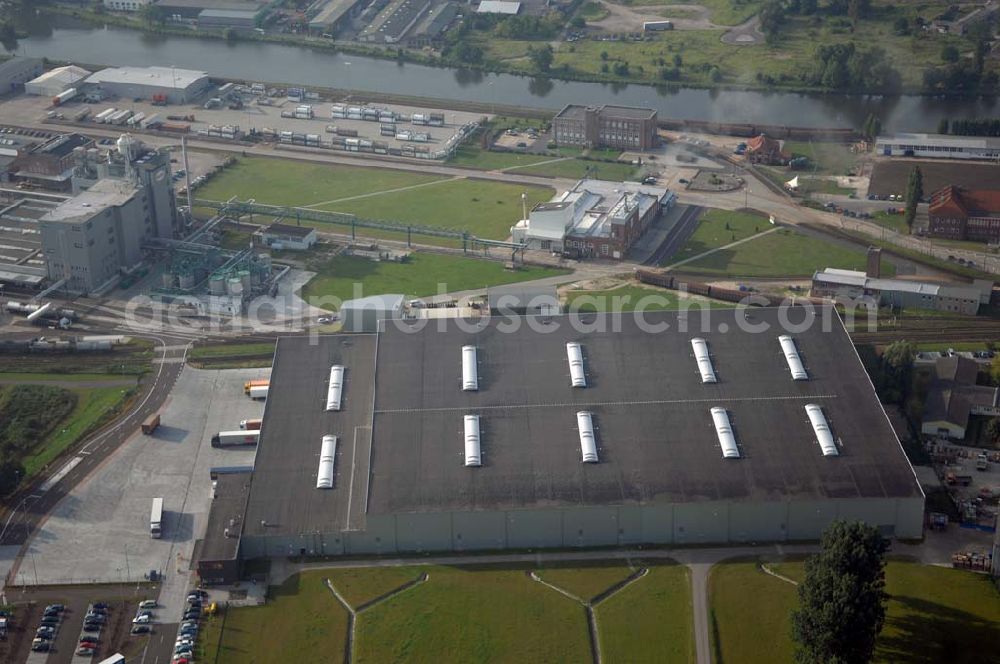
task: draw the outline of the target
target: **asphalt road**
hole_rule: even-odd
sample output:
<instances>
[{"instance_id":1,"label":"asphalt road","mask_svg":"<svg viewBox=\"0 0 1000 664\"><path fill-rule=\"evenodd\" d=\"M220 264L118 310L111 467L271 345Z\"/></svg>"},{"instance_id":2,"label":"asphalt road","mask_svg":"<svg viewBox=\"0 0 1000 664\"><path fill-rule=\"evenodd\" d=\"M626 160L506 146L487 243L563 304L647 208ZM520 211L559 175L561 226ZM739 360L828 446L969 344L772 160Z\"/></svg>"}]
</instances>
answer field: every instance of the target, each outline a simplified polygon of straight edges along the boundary
<instances>
[{"instance_id":1,"label":"asphalt road","mask_svg":"<svg viewBox=\"0 0 1000 664\"><path fill-rule=\"evenodd\" d=\"M40 478L20 492L20 499L0 530L0 545L22 545L22 552L31 536L53 508L136 431L149 415L158 412L167 398L183 367L187 351L187 340L178 344L168 337L156 337L160 352L154 361L157 365L152 377L139 384L143 391L136 406L124 416L92 436L77 448L76 456L66 458L66 463L79 459L63 476L53 483L53 477ZM11 577L17 574L21 560L11 569ZM52 485L45 490L46 481Z\"/></svg>"}]
</instances>

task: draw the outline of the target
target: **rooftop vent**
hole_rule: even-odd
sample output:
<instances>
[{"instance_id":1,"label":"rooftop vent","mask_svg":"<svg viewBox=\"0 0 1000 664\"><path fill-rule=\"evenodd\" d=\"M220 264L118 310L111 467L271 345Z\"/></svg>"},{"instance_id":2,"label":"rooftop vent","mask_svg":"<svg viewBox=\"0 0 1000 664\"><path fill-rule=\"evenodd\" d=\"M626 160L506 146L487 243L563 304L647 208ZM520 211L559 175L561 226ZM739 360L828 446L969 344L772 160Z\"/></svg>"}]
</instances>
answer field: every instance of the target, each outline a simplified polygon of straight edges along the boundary
<instances>
[{"instance_id":1,"label":"rooftop vent","mask_svg":"<svg viewBox=\"0 0 1000 664\"><path fill-rule=\"evenodd\" d=\"M599 463L596 442L591 412L585 411L579 411L577 414L578 426L582 456L581 459L583 463Z\"/></svg>"},{"instance_id":2,"label":"rooftop vent","mask_svg":"<svg viewBox=\"0 0 1000 664\"><path fill-rule=\"evenodd\" d=\"M794 339L790 336L786 335L781 335L778 339L790 370L793 380L808 380L809 378L800 358Z\"/></svg>"},{"instance_id":3,"label":"rooftop vent","mask_svg":"<svg viewBox=\"0 0 1000 664\"><path fill-rule=\"evenodd\" d=\"M342 365L332 365L330 372L327 401L325 411L339 411L341 408L344 368Z\"/></svg>"},{"instance_id":4,"label":"rooftop vent","mask_svg":"<svg viewBox=\"0 0 1000 664\"><path fill-rule=\"evenodd\" d=\"M329 489L333 488L334 469L334 464L337 442L337 436L331 435L325 435L322 439L316 489Z\"/></svg>"},{"instance_id":5,"label":"rooftop vent","mask_svg":"<svg viewBox=\"0 0 1000 664\"><path fill-rule=\"evenodd\" d=\"M572 388L585 388L587 385L584 371L582 349L580 344L575 342L569 342L566 345L570 371Z\"/></svg>"},{"instance_id":6,"label":"rooftop vent","mask_svg":"<svg viewBox=\"0 0 1000 664\"><path fill-rule=\"evenodd\" d=\"M481 466L480 422L478 415L465 415L464 420L465 444L465 460L464 465L467 467L477 467Z\"/></svg>"},{"instance_id":7,"label":"rooftop vent","mask_svg":"<svg viewBox=\"0 0 1000 664\"><path fill-rule=\"evenodd\" d=\"M709 353L707 343L704 338L693 338L691 342L703 383L716 383L717 380Z\"/></svg>"},{"instance_id":8,"label":"rooftop vent","mask_svg":"<svg viewBox=\"0 0 1000 664\"><path fill-rule=\"evenodd\" d=\"M462 384L463 391L478 391L478 383L477 350L475 346L470 345L462 346L462 369L463 373Z\"/></svg>"},{"instance_id":9,"label":"rooftop vent","mask_svg":"<svg viewBox=\"0 0 1000 664\"><path fill-rule=\"evenodd\" d=\"M805 409L810 421L821 449L824 456L839 456L839 451L834 440L826 418L820 406L816 404L806 404Z\"/></svg>"},{"instance_id":10,"label":"rooftop vent","mask_svg":"<svg viewBox=\"0 0 1000 664\"><path fill-rule=\"evenodd\" d=\"M715 407L710 410L724 458L740 458L740 453L733 432L727 409L719 407Z\"/></svg>"}]
</instances>

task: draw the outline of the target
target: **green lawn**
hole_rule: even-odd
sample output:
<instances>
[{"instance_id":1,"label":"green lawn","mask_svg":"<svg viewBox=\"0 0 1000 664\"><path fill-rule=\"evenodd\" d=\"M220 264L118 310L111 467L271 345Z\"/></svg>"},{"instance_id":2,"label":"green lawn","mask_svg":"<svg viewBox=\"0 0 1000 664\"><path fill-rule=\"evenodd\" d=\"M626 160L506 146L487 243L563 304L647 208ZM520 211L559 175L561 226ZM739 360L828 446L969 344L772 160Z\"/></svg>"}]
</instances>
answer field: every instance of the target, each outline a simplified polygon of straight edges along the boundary
<instances>
[{"instance_id":1,"label":"green lawn","mask_svg":"<svg viewBox=\"0 0 1000 664\"><path fill-rule=\"evenodd\" d=\"M823 142L785 141L782 148L794 156L804 156L809 158L811 162L810 172L822 175L846 175L855 165L858 155L851 152L849 146L839 143ZM791 170L788 178L792 176Z\"/></svg>"},{"instance_id":2,"label":"green lawn","mask_svg":"<svg viewBox=\"0 0 1000 664\"><path fill-rule=\"evenodd\" d=\"M696 3L685 0L625 0L618 4L639 6L656 5L693 4L700 4L710 9L710 20L717 25L736 25L743 22L756 13L762 4L761 0L751 0L747 2L734 3L730 0L700 0Z\"/></svg>"},{"instance_id":3,"label":"green lawn","mask_svg":"<svg viewBox=\"0 0 1000 664\"><path fill-rule=\"evenodd\" d=\"M985 575L909 562L891 561L886 568L887 591L890 595L885 626L878 641L875 662L882 664L911 664L941 662L961 664L983 662L983 644L994 643L1000 636L1000 594ZM792 661L793 644L790 635L789 615L797 604L797 592L794 586L759 572L756 561L723 563L713 567L710 578L710 604L717 637L715 645L718 661L729 662L779 664ZM798 581L803 577L803 565L800 561L769 565L776 572Z\"/></svg>"},{"instance_id":4,"label":"green lawn","mask_svg":"<svg viewBox=\"0 0 1000 664\"><path fill-rule=\"evenodd\" d=\"M251 241L251 233L247 232L238 232L234 230L226 229L222 233L220 245L223 249L234 250L239 250L247 248Z\"/></svg>"},{"instance_id":5,"label":"green lawn","mask_svg":"<svg viewBox=\"0 0 1000 664\"><path fill-rule=\"evenodd\" d=\"M375 262L361 257L339 256L309 268L319 273L302 289L302 297L308 301L312 298L336 298L340 300L385 293L403 293L410 297L420 297L446 292L469 290L567 274L568 270L534 267L523 267L510 272L499 262L427 253L411 254L408 262ZM340 303L316 301L316 306L335 311ZM359 294L354 292L355 283L361 285Z\"/></svg>"},{"instance_id":6,"label":"green lawn","mask_svg":"<svg viewBox=\"0 0 1000 664\"><path fill-rule=\"evenodd\" d=\"M899 214L891 214L885 211L872 213L872 221L891 230L905 234L909 234L909 229L905 222L905 215Z\"/></svg>"},{"instance_id":7,"label":"green lawn","mask_svg":"<svg viewBox=\"0 0 1000 664\"><path fill-rule=\"evenodd\" d=\"M319 164L289 159L275 159L256 157L243 157L194 192L197 198L220 201L236 196L241 199L253 198L259 203L286 206L305 206L336 199L420 184L446 179L442 176L422 174L385 168L365 168L327 164Z\"/></svg>"},{"instance_id":8,"label":"green lawn","mask_svg":"<svg viewBox=\"0 0 1000 664\"><path fill-rule=\"evenodd\" d=\"M418 577L421 573L420 568L406 567L368 567L364 568L332 569L328 571L327 576L344 599L354 608L402 586Z\"/></svg>"},{"instance_id":9,"label":"green lawn","mask_svg":"<svg viewBox=\"0 0 1000 664\"><path fill-rule=\"evenodd\" d=\"M650 566L647 575L599 604L595 609L604 661L658 664L687 664L695 661L692 602L690 591L690 574L685 566L660 564Z\"/></svg>"},{"instance_id":10,"label":"green lawn","mask_svg":"<svg viewBox=\"0 0 1000 664\"><path fill-rule=\"evenodd\" d=\"M634 311L641 302L644 306L644 310L652 311L677 309L678 299L675 293L662 289L654 289L641 286L626 285L621 287L604 290L571 290L567 292L566 310L584 313L595 312L625 312Z\"/></svg>"},{"instance_id":11,"label":"green lawn","mask_svg":"<svg viewBox=\"0 0 1000 664\"><path fill-rule=\"evenodd\" d=\"M117 375L102 373L80 373L70 374L36 373L0 372L0 380L7 381L42 381L54 383L95 382L110 382L119 381L133 376Z\"/></svg>"},{"instance_id":12,"label":"green lawn","mask_svg":"<svg viewBox=\"0 0 1000 664\"><path fill-rule=\"evenodd\" d=\"M203 651L199 661L223 664L269 664L275 662L340 662L343 658L347 628L347 613L326 586L323 579L330 575L327 571L315 570L295 575L280 586L270 588L267 604L257 607L228 609L224 616L224 628L219 636L222 617L209 621L199 639ZM211 647L219 642L217 660Z\"/></svg>"},{"instance_id":13,"label":"green lawn","mask_svg":"<svg viewBox=\"0 0 1000 664\"><path fill-rule=\"evenodd\" d=\"M361 614L356 625L355 661L359 663L408 662L462 663L491 662L590 662L590 648L584 611L579 604L528 578L522 569L434 567L412 569L414 575L422 571L429 573L429 580Z\"/></svg>"},{"instance_id":14,"label":"green lawn","mask_svg":"<svg viewBox=\"0 0 1000 664\"><path fill-rule=\"evenodd\" d=\"M524 174L579 179L586 177L593 179L616 181L620 182L635 179L639 170L636 166L626 162L612 162L574 158L518 168L513 172Z\"/></svg>"},{"instance_id":15,"label":"green lawn","mask_svg":"<svg viewBox=\"0 0 1000 664\"><path fill-rule=\"evenodd\" d=\"M570 148L557 148L553 154L536 154L483 150L478 144L478 140L474 137L459 147L448 162L449 165L466 168L484 170L500 170L507 169L514 173L521 174L578 179L588 176L593 178L615 181L632 180L637 176L638 168L629 163L602 161L606 159L616 159L621 153L617 151L591 151L592 159L580 159L581 150Z\"/></svg>"},{"instance_id":16,"label":"green lawn","mask_svg":"<svg viewBox=\"0 0 1000 664\"><path fill-rule=\"evenodd\" d=\"M529 207L551 198L555 190L548 187L526 186L483 180L457 179L382 168L364 168L249 157L243 158L198 190L195 195L201 199L221 201L235 196L242 200L252 198L263 204L303 207L353 214L367 219L391 221L468 231L472 234L491 239L506 239L509 235L509 228L521 217L521 194L526 193ZM304 222L302 223L343 233L347 230L346 226ZM341 202L329 202L377 192L388 192ZM380 237L389 235L362 228L362 234ZM224 242L237 243L240 238L224 238ZM405 191L389 191L413 186Z\"/></svg>"},{"instance_id":17,"label":"green lawn","mask_svg":"<svg viewBox=\"0 0 1000 664\"><path fill-rule=\"evenodd\" d=\"M33 453L25 456L23 460L27 477L34 476L61 453L79 440L86 433L114 414L116 410L130 393L131 389L119 387L79 388L69 388L77 397L76 405L67 417L63 419L41 444L35 447ZM67 375L45 374L45 379L71 380L76 381L87 374ZM117 377L101 376L98 380Z\"/></svg>"},{"instance_id":18,"label":"green lawn","mask_svg":"<svg viewBox=\"0 0 1000 664\"><path fill-rule=\"evenodd\" d=\"M539 577L585 601L591 600L612 586L628 577L635 570L622 563L603 561L598 561L592 564L576 563L554 566L535 570Z\"/></svg>"},{"instance_id":19,"label":"green lawn","mask_svg":"<svg viewBox=\"0 0 1000 664\"><path fill-rule=\"evenodd\" d=\"M577 15L583 18L587 21L594 22L602 20L608 16L610 12L600 1L588 1L581 5Z\"/></svg>"},{"instance_id":20,"label":"green lawn","mask_svg":"<svg viewBox=\"0 0 1000 664\"><path fill-rule=\"evenodd\" d=\"M552 159L550 156L534 154L484 150L479 146L477 137L473 137L461 145L459 147L448 161L448 165L467 168L486 170L499 170L519 166L525 166Z\"/></svg>"},{"instance_id":21,"label":"green lawn","mask_svg":"<svg viewBox=\"0 0 1000 664\"><path fill-rule=\"evenodd\" d=\"M775 231L728 249L720 249L709 255L678 267L682 272L712 276L754 277L776 277L809 276L817 269L828 267L864 270L866 261L865 251L849 248L837 243L805 235L790 228L778 227ZM692 237L670 261L676 262L775 228L764 218L750 213L712 210L703 216ZM883 260L882 271L885 276L895 275L895 268L888 260Z\"/></svg>"}]
</instances>

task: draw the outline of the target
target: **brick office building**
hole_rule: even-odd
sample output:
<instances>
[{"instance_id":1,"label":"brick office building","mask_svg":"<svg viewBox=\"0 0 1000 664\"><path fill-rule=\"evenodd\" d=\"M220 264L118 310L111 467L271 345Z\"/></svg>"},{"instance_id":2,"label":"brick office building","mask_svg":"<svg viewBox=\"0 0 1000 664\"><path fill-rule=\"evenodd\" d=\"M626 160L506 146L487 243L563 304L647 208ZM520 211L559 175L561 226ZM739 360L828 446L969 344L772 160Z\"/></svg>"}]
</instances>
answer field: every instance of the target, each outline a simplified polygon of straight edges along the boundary
<instances>
[{"instance_id":1,"label":"brick office building","mask_svg":"<svg viewBox=\"0 0 1000 664\"><path fill-rule=\"evenodd\" d=\"M932 236L948 239L978 241L992 243L1000 243L1000 190L971 190L950 185L933 193L930 198L928 213L929 217L928 233Z\"/></svg>"},{"instance_id":2,"label":"brick office building","mask_svg":"<svg viewBox=\"0 0 1000 664\"><path fill-rule=\"evenodd\" d=\"M553 134L555 142L561 146L574 146L608 148L627 150L649 150L657 144L657 114L655 110L642 108L606 105L600 107L576 105L571 104L564 107L553 119Z\"/></svg>"}]
</instances>

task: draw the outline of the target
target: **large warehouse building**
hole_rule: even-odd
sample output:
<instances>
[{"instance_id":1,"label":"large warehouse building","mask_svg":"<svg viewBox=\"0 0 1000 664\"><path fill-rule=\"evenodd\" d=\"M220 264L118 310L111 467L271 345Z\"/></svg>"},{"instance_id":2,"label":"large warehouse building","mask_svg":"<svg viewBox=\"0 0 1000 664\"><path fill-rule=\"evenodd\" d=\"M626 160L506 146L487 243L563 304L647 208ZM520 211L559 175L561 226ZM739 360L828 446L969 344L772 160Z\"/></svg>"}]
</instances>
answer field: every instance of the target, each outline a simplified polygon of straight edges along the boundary
<instances>
[{"instance_id":1,"label":"large warehouse building","mask_svg":"<svg viewBox=\"0 0 1000 664\"><path fill-rule=\"evenodd\" d=\"M922 535L924 496L842 323L827 309L782 340L779 309L712 310L710 330L687 333L687 326L700 328L700 315L673 312L621 317L618 331L577 331L566 316L435 321L416 331L403 322L386 323L379 333L279 339L240 543L241 557L359 554L486 549L815 540L833 519L861 519L878 526L885 535L912 538Z\"/></svg>"},{"instance_id":2,"label":"large warehouse building","mask_svg":"<svg viewBox=\"0 0 1000 664\"><path fill-rule=\"evenodd\" d=\"M170 104L188 103L194 100L210 87L210 80L205 72L169 67L157 67L123 67L103 69L86 78L86 84L98 88L105 94L125 99L151 99L156 95L163 95Z\"/></svg>"}]
</instances>

